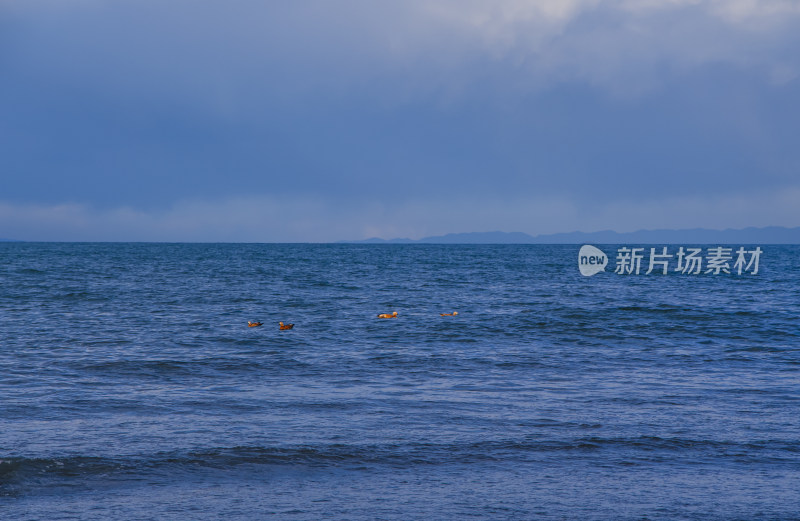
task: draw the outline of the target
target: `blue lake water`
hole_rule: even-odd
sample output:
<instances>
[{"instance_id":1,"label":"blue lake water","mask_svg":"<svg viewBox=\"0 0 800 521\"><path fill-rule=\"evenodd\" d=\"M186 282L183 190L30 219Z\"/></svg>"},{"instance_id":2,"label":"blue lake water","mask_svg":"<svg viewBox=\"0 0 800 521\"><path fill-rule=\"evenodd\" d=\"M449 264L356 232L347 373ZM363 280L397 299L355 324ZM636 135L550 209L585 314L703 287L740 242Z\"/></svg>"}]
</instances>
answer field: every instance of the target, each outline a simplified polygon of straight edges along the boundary
<instances>
[{"instance_id":1,"label":"blue lake water","mask_svg":"<svg viewBox=\"0 0 800 521\"><path fill-rule=\"evenodd\" d=\"M764 246L758 274L601 274L582 278L577 267L578 246L508 245L281 245L0 243L0 518L19 520L267 519L706 520L800 519L800 246ZM296 324L292 331L278 331L278 320ZM394 311L399 317L382 321L376 314ZM263 327L247 328L247 320L265 322ZM458 317L439 316L457 309Z\"/></svg>"}]
</instances>

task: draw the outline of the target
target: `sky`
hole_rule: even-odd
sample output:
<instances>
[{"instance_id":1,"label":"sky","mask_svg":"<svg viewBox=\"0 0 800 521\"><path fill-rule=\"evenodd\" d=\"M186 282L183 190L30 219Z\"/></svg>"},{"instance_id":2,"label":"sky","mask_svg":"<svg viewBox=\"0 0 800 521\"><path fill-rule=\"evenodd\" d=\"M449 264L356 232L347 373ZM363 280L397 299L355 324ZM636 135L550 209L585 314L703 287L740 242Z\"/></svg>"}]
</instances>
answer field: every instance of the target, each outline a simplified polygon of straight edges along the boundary
<instances>
[{"instance_id":1,"label":"sky","mask_svg":"<svg viewBox=\"0 0 800 521\"><path fill-rule=\"evenodd\" d=\"M422 237L456 232L519 231L534 235L559 232L703 227L800 226L800 4L794 0L299 0L290 2L257 0L0 0L0 238L54 241L322 242L370 238Z\"/></svg>"}]
</instances>

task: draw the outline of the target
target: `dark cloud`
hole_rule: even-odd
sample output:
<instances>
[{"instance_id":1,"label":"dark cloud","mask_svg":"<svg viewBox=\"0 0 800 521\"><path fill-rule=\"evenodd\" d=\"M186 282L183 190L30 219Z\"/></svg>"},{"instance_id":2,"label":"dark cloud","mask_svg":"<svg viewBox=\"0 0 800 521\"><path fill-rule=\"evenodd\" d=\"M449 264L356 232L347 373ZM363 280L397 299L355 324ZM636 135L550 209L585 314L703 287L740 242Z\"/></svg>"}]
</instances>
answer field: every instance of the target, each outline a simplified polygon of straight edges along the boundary
<instances>
[{"instance_id":1,"label":"dark cloud","mask_svg":"<svg viewBox=\"0 0 800 521\"><path fill-rule=\"evenodd\" d=\"M609 202L725 197L797 187L800 153L794 144L800 113L799 11L789 3L658 3L530 2L301 2L111 2L77 1L4 4L0 11L0 114L0 163L4 184L0 202L14 207L71 203L112 211L125 206L162 216L181 201L235 200L244 196L316 201L330 224L341 215L340 207L405 206L440 217L434 207L468 208L466 201L548 198L579 206L598 198ZM359 217L339 218L353 227Z\"/></svg>"}]
</instances>

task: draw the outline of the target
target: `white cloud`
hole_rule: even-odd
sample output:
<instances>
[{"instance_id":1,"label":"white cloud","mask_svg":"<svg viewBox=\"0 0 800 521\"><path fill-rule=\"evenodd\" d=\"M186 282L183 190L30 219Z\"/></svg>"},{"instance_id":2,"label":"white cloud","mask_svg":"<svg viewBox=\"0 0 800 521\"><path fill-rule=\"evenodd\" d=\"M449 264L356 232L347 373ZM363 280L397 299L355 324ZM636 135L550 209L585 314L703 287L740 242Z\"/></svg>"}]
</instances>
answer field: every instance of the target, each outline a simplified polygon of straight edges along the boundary
<instances>
[{"instance_id":1,"label":"white cloud","mask_svg":"<svg viewBox=\"0 0 800 521\"><path fill-rule=\"evenodd\" d=\"M723 64L756 70L768 81L776 74L771 71L792 69L800 65L800 55L786 50L793 48L800 26L800 3L787 1L711 0L625 0L613 1L577 0L562 2L522 0L504 2L456 1L435 2L429 10L445 26L454 26L448 30L464 42L463 48L477 48L498 60L504 60L518 68L511 78L526 89L551 86L561 81L584 81L619 94L639 94L652 88L665 78L658 75L681 73L711 64Z\"/></svg>"},{"instance_id":2,"label":"white cloud","mask_svg":"<svg viewBox=\"0 0 800 521\"><path fill-rule=\"evenodd\" d=\"M446 201L418 199L388 204L368 203L346 204L322 200L282 199L264 196L213 201L186 201L161 211L148 211L128 207L101 209L80 205L19 205L0 203L0 237L27 240L64 241L287 242L323 242L374 237L391 238L417 238L454 232L489 231L519 231L535 234L613 229L622 232L646 229L703 227L717 229L769 226L800 226L800 186L773 192L683 197L679 198L598 201L583 204L564 198L459 198Z\"/></svg>"},{"instance_id":3,"label":"white cloud","mask_svg":"<svg viewBox=\"0 0 800 521\"><path fill-rule=\"evenodd\" d=\"M566 81L585 81L618 93L645 91L660 81L659 74L722 63L759 70L767 80L787 81L784 71L800 69L800 55L792 50L800 29L800 3L790 0L509 0L488 2L483 0L313 1L292 3L175 1L166 3L147 0L108 2L93 0L67 2L53 1L10 3L8 18L19 30L9 32L10 46L37 74L123 96L170 96L225 113L249 110L267 91L271 96L348 95L369 84L371 94L387 97L428 96L458 97L477 82L489 82L496 92L525 91Z\"/></svg>"},{"instance_id":4,"label":"white cloud","mask_svg":"<svg viewBox=\"0 0 800 521\"><path fill-rule=\"evenodd\" d=\"M592 212L598 229L614 229L621 232L634 231L642 229L675 228L694 228L698 227L718 229L772 226L782 226L793 227L800 226L800 187L792 187L772 192L756 192L719 195L715 194L687 196L664 199L643 199L628 201L616 201L598 204Z\"/></svg>"}]
</instances>

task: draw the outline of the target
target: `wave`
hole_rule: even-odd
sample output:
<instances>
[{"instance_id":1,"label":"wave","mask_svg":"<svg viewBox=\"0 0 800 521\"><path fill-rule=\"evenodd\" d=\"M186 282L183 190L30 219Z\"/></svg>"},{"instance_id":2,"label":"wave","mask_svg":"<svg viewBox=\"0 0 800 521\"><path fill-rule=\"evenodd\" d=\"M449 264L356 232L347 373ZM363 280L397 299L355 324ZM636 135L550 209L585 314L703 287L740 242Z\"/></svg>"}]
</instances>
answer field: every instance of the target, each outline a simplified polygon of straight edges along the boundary
<instances>
[{"instance_id":1,"label":"wave","mask_svg":"<svg viewBox=\"0 0 800 521\"><path fill-rule=\"evenodd\" d=\"M42 270L34 268L21 268L17 270L17 273L22 274L38 275L47 273L46 270Z\"/></svg>"},{"instance_id":2,"label":"wave","mask_svg":"<svg viewBox=\"0 0 800 521\"><path fill-rule=\"evenodd\" d=\"M268 371L273 372L277 370L305 370L313 366L308 363L285 357L277 358L271 358L268 363L251 358L238 357L232 358L216 357L182 360L176 359L124 360L116 360L96 362L72 362L69 366L78 371L105 375L109 377L121 376L139 378L164 378L214 376L221 373L241 374ZM279 351L262 351L258 354L279 354Z\"/></svg>"},{"instance_id":3,"label":"wave","mask_svg":"<svg viewBox=\"0 0 800 521\"><path fill-rule=\"evenodd\" d=\"M660 458L673 460L718 462L722 459L768 463L786 462L793 465L800 450L800 442L785 440L769 440L742 442L649 436L610 438L591 436L565 440L504 440L463 443L332 444L279 447L241 446L116 457L81 455L42 458L8 457L0 459L0 493L11 494L20 486L42 485L51 480L91 479L112 476L177 471L183 472L206 469L230 469L245 465L360 468L367 466L388 466L400 468L428 465L472 464L482 462L525 462L547 453L606 454L609 463L629 464L633 461L645 462Z\"/></svg>"}]
</instances>

